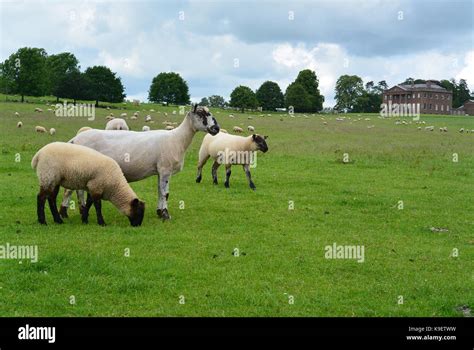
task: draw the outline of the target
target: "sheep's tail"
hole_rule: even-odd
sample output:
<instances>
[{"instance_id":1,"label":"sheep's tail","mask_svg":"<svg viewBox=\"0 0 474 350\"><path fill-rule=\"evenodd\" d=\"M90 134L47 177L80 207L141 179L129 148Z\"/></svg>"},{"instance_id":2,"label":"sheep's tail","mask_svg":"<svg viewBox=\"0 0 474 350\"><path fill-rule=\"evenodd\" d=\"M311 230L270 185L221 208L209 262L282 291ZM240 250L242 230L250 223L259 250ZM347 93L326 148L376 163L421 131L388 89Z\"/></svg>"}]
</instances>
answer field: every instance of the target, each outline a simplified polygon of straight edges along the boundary
<instances>
[{"instance_id":1,"label":"sheep's tail","mask_svg":"<svg viewBox=\"0 0 474 350\"><path fill-rule=\"evenodd\" d=\"M39 152L35 154L31 162L31 167L34 169L36 169L39 159Z\"/></svg>"}]
</instances>

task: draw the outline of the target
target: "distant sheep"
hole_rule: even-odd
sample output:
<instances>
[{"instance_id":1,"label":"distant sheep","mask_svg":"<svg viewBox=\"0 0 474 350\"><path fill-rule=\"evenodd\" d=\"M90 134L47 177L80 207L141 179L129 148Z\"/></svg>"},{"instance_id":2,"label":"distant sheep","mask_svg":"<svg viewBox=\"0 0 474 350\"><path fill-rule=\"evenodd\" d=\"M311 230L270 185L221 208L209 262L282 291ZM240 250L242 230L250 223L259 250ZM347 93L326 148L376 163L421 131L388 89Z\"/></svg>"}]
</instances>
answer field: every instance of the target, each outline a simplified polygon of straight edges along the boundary
<instances>
[{"instance_id":1,"label":"distant sheep","mask_svg":"<svg viewBox=\"0 0 474 350\"><path fill-rule=\"evenodd\" d=\"M464 131L464 128L462 128L458 131L461 133L465 132Z\"/></svg>"},{"instance_id":2,"label":"distant sheep","mask_svg":"<svg viewBox=\"0 0 474 350\"><path fill-rule=\"evenodd\" d=\"M145 125L145 126L142 127L142 131L150 131L151 130L150 127Z\"/></svg>"},{"instance_id":3,"label":"distant sheep","mask_svg":"<svg viewBox=\"0 0 474 350\"><path fill-rule=\"evenodd\" d=\"M22 128L23 124L20 120L17 124L17 128Z\"/></svg>"},{"instance_id":4,"label":"distant sheep","mask_svg":"<svg viewBox=\"0 0 474 350\"><path fill-rule=\"evenodd\" d=\"M234 126L233 129L234 132L238 133L242 133L243 131L243 129L237 126Z\"/></svg>"},{"instance_id":5,"label":"distant sheep","mask_svg":"<svg viewBox=\"0 0 474 350\"><path fill-rule=\"evenodd\" d=\"M51 136L52 135L55 135L56 133L56 129L54 128L50 128L49 132Z\"/></svg>"},{"instance_id":6,"label":"distant sheep","mask_svg":"<svg viewBox=\"0 0 474 350\"><path fill-rule=\"evenodd\" d=\"M125 113L121 113L120 117L123 118L127 117L127 113L123 112Z\"/></svg>"},{"instance_id":7,"label":"distant sheep","mask_svg":"<svg viewBox=\"0 0 474 350\"><path fill-rule=\"evenodd\" d=\"M45 127L41 126L35 126L35 131L38 133L46 133L47 131Z\"/></svg>"},{"instance_id":8,"label":"distant sheep","mask_svg":"<svg viewBox=\"0 0 474 350\"><path fill-rule=\"evenodd\" d=\"M116 118L114 119L109 121L106 126L105 129L106 130L129 130L129 128L125 120L120 118Z\"/></svg>"},{"instance_id":9,"label":"distant sheep","mask_svg":"<svg viewBox=\"0 0 474 350\"><path fill-rule=\"evenodd\" d=\"M428 126L424 128L426 129L424 130L429 131L433 131L434 130L434 126Z\"/></svg>"},{"instance_id":10,"label":"distant sheep","mask_svg":"<svg viewBox=\"0 0 474 350\"><path fill-rule=\"evenodd\" d=\"M165 128L165 130L172 130L176 127L169 125L167 125Z\"/></svg>"},{"instance_id":11,"label":"distant sheep","mask_svg":"<svg viewBox=\"0 0 474 350\"><path fill-rule=\"evenodd\" d=\"M57 208L56 199L60 186L73 190L88 190L87 204L82 208L82 222L87 224L90 207L94 204L99 225L105 225L101 210L101 199L109 200L120 212L128 217L132 226L140 226L144 217L145 204L139 200L125 178L120 167L115 160L96 151L91 148L75 144L60 142L53 142L40 149L32 159L31 165L36 171L39 180L40 190L37 196L37 213L39 223L46 224L44 209L47 198L55 223L63 223Z\"/></svg>"},{"instance_id":12,"label":"distant sheep","mask_svg":"<svg viewBox=\"0 0 474 350\"><path fill-rule=\"evenodd\" d=\"M247 128L248 131L251 132L255 132L255 128L253 126L249 125Z\"/></svg>"},{"instance_id":13,"label":"distant sheep","mask_svg":"<svg viewBox=\"0 0 474 350\"><path fill-rule=\"evenodd\" d=\"M145 122L150 122L152 119L153 118L149 115L148 114L145 118Z\"/></svg>"},{"instance_id":14,"label":"distant sheep","mask_svg":"<svg viewBox=\"0 0 474 350\"><path fill-rule=\"evenodd\" d=\"M19 115L19 113L18 112L13 113L16 114L14 115L18 117Z\"/></svg>"},{"instance_id":15,"label":"distant sheep","mask_svg":"<svg viewBox=\"0 0 474 350\"><path fill-rule=\"evenodd\" d=\"M43 109L39 108L35 108L35 112L42 113L43 111Z\"/></svg>"},{"instance_id":16,"label":"distant sheep","mask_svg":"<svg viewBox=\"0 0 474 350\"><path fill-rule=\"evenodd\" d=\"M229 132L225 129L222 129L221 127L220 132L224 133L228 133Z\"/></svg>"}]
</instances>

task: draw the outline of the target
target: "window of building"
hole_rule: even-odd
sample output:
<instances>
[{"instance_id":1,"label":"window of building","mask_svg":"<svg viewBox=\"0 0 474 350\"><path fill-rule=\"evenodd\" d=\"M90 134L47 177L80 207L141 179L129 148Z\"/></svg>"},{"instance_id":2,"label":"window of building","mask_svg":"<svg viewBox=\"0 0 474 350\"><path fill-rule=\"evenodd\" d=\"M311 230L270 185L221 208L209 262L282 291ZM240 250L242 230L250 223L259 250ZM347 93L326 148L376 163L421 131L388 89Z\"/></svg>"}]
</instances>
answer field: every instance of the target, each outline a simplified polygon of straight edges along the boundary
<instances>
[{"instance_id":1,"label":"window of building","mask_svg":"<svg viewBox=\"0 0 474 350\"><path fill-rule=\"evenodd\" d=\"M411 97L411 95L407 95L407 98L410 99Z\"/></svg>"},{"instance_id":2,"label":"window of building","mask_svg":"<svg viewBox=\"0 0 474 350\"><path fill-rule=\"evenodd\" d=\"M435 99L438 99L438 94L436 94L435 97Z\"/></svg>"},{"instance_id":3,"label":"window of building","mask_svg":"<svg viewBox=\"0 0 474 350\"><path fill-rule=\"evenodd\" d=\"M432 108L432 104L429 104L429 110L433 109Z\"/></svg>"},{"instance_id":4,"label":"window of building","mask_svg":"<svg viewBox=\"0 0 474 350\"><path fill-rule=\"evenodd\" d=\"M448 111L449 113L450 107L449 109L449 105L446 106L446 111Z\"/></svg>"},{"instance_id":5,"label":"window of building","mask_svg":"<svg viewBox=\"0 0 474 350\"><path fill-rule=\"evenodd\" d=\"M444 111L444 105L441 105L441 111Z\"/></svg>"},{"instance_id":6,"label":"window of building","mask_svg":"<svg viewBox=\"0 0 474 350\"><path fill-rule=\"evenodd\" d=\"M426 109L426 103L423 103L423 109Z\"/></svg>"},{"instance_id":7,"label":"window of building","mask_svg":"<svg viewBox=\"0 0 474 350\"><path fill-rule=\"evenodd\" d=\"M413 92L412 98L415 98L415 94Z\"/></svg>"},{"instance_id":8,"label":"window of building","mask_svg":"<svg viewBox=\"0 0 474 350\"><path fill-rule=\"evenodd\" d=\"M420 98L421 94L419 92L418 94L418 98Z\"/></svg>"},{"instance_id":9,"label":"window of building","mask_svg":"<svg viewBox=\"0 0 474 350\"><path fill-rule=\"evenodd\" d=\"M427 93L423 93L425 94L422 96L426 98L427 97Z\"/></svg>"},{"instance_id":10,"label":"window of building","mask_svg":"<svg viewBox=\"0 0 474 350\"><path fill-rule=\"evenodd\" d=\"M384 99L387 100L387 95L386 96L385 94Z\"/></svg>"},{"instance_id":11,"label":"window of building","mask_svg":"<svg viewBox=\"0 0 474 350\"><path fill-rule=\"evenodd\" d=\"M435 107L435 110L438 111L438 105L436 103Z\"/></svg>"},{"instance_id":12,"label":"window of building","mask_svg":"<svg viewBox=\"0 0 474 350\"><path fill-rule=\"evenodd\" d=\"M441 95L441 99L444 99L444 95Z\"/></svg>"},{"instance_id":13,"label":"window of building","mask_svg":"<svg viewBox=\"0 0 474 350\"><path fill-rule=\"evenodd\" d=\"M429 93L429 98L432 99L432 93Z\"/></svg>"}]
</instances>

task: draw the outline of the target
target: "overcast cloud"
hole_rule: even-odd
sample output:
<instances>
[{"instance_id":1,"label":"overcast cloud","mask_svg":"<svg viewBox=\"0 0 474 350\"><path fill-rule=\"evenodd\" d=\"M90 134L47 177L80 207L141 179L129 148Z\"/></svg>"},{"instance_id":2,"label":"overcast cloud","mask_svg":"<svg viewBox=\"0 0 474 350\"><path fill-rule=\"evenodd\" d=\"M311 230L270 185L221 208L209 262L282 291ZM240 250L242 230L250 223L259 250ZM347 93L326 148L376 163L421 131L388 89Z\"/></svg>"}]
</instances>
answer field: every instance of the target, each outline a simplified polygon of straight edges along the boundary
<instances>
[{"instance_id":1,"label":"overcast cloud","mask_svg":"<svg viewBox=\"0 0 474 350\"><path fill-rule=\"evenodd\" d=\"M266 80L275 80L284 91L302 68L314 69L320 80L320 88L326 99L325 106L334 105L334 88L337 78L342 74L357 74L367 81L386 80L390 86L410 77L430 79L465 78L474 91L474 53L473 0L419 1L380 0L354 1L78 1L8 1L0 3L1 17L1 36L0 59L4 60L20 47L44 47L49 54L70 51L76 55L83 69L92 65L107 65L121 77L126 88L127 98L145 99L152 78L162 71L178 71L188 83L193 101L212 94L219 94L228 97L235 86L246 85L255 89Z\"/></svg>"}]
</instances>

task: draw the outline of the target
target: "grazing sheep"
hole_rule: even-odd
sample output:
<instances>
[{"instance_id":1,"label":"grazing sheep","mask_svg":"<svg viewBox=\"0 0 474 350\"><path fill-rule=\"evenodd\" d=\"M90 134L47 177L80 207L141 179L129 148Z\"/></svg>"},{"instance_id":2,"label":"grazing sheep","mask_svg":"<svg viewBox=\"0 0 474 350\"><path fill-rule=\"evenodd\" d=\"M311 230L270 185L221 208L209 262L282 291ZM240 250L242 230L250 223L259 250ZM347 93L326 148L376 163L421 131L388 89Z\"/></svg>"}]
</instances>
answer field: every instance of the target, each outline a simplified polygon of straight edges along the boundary
<instances>
[{"instance_id":1,"label":"grazing sheep","mask_svg":"<svg viewBox=\"0 0 474 350\"><path fill-rule=\"evenodd\" d=\"M247 116L249 117L246 119L251 120L254 118L252 116Z\"/></svg>"},{"instance_id":2,"label":"grazing sheep","mask_svg":"<svg viewBox=\"0 0 474 350\"><path fill-rule=\"evenodd\" d=\"M255 128L253 126L249 125L247 128L249 132L255 132Z\"/></svg>"},{"instance_id":3,"label":"grazing sheep","mask_svg":"<svg viewBox=\"0 0 474 350\"><path fill-rule=\"evenodd\" d=\"M142 131L150 131L151 130L150 127L145 125L145 126L142 127Z\"/></svg>"},{"instance_id":4,"label":"grazing sheep","mask_svg":"<svg viewBox=\"0 0 474 350\"><path fill-rule=\"evenodd\" d=\"M140 226L144 217L145 203L139 200L135 193L127 182L117 162L110 158L88 147L61 142L53 142L40 149L33 158L31 164L32 168L36 170L40 186L40 190L37 196L37 212L39 224L46 224L44 209L47 198L55 223L63 223L57 208L56 200L60 185L72 190L88 190L88 196L86 204L82 209L82 222L87 224L90 207L94 204L96 210L98 225L105 225L101 210L101 199L108 200L122 213L128 217L132 226Z\"/></svg>"},{"instance_id":5,"label":"grazing sheep","mask_svg":"<svg viewBox=\"0 0 474 350\"><path fill-rule=\"evenodd\" d=\"M234 132L241 133L243 132L243 129L237 126L234 126L233 129Z\"/></svg>"},{"instance_id":6,"label":"grazing sheep","mask_svg":"<svg viewBox=\"0 0 474 350\"><path fill-rule=\"evenodd\" d=\"M109 121L115 119L112 115L108 115L107 117L106 115L106 120Z\"/></svg>"},{"instance_id":7,"label":"grazing sheep","mask_svg":"<svg viewBox=\"0 0 474 350\"><path fill-rule=\"evenodd\" d=\"M37 112L42 113L43 111L43 109L39 108L35 108L35 112Z\"/></svg>"},{"instance_id":8,"label":"grazing sheep","mask_svg":"<svg viewBox=\"0 0 474 350\"><path fill-rule=\"evenodd\" d=\"M164 220L170 219L167 206L168 202L170 177L183 169L185 153L197 131L203 131L216 135L220 129L214 117L206 107L200 107L196 104L186 115L180 125L172 131L158 130L153 130L146 132L123 131L119 133L115 131L101 130L92 130L76 136L69 142L90 147L116 160L121 168L126 178L130 182L138 181L154 175L159 175L159 185L157 215ZM72 192L66 190L62 204L62 212L66 213ZM126 152L127 157L123 157Z\"/></svg>"},{"instance_id":9,"label":"grazing sheep","mask_svg":"<svg viewBox=\"0 0 474 350\"><path fill-rule=\"evenodd\" d=\"M20 120L17 124L17 128L22 128L23 124Z\"/></svg>"},{"instance_id":10,"label":"grazing sheep","mask_svg":"<svg viewBox=\"0 0 474 350\"><path fill-rule=\"evenodd\" d=\"M145 118L145 122L150 122L152 119L150 115L147 115Z\"/></svg>"},{"instance_id":11,"label":"grazing sheep","mask_svg":"<svg viewBox=\"0 0 474 350\"><path fill-rule=\"evenodd\" d=\"M416 129L420 130L423 128L419 127Z\"/></svg>"},{"instance_id":12,"label":"grazing sheep","mask_svg":"<svg viewBox=\"0 0 474 350\"><path fill-rule=\"evenodd\" d=\"M229 117L230 118L234 118L234 115L230 114Z\"/></svg>"},{"instance_id":13,"label":"grazing sheep","mask_svg":"<svg viewBox=\"0 0 474 350\"><path fill-rule=\"evenodd\" d=\"M461 133L465 132L464 131L464 128L462 128L458 131Z\"/></svg>"},{"instance_id":14,"label":"grazing sheep","mask_svg":"<svg viewBox=\"0 0 474 350\"><path fill-rule=\"evenodd\" d=\"M18 112L13 113L16 114L14 115L18 117L19 115L19 113Z\"/></svg>"},{"instance_id":15,"label":"grazing sheep","mask_svg":"<svg viewBox=\"0 0 474 350\"><path fill-rule=\"evenodd\" d=\"M46 133L47 131L45 127L41 126L35 126L35 131L39 133Z\"/></svg>"},{"instance_id":16,"label":"grazing sheep","mask_svg":"<svg viewBox=\"0 0 474 350\"><path fill-rule=\"evenodd\" d=\"M127 117L127 113L123 112L125 113L121 113L120 117L123 118Z\"/></svg>"},{"instance_id":17,"label":"grazing sheep","mask_svg":"<svg viewBox=\"0 0 474 350\"><path fill-rule=\"evenodd\" d=\"M429 131L433 131L434 130L434 126L428 126L424 128L426 129L425 130Z\"/></svg>"},{"instance_id":18,"label":"grazing sheep","mask_svg":"<svg viewBox=\"0 0 474 350\"><path fill-rule=\"evenodd\" d=\"M228 133L229 132L225 129L222 129L221 127L220 132L224 133Z\"/></svg>"},{"instance_id":19,"label":"grazing sheep","mask_svg":"<svg viewBox=\"0 0 474 350\"><path fill-rule=\"evenodd\" d=\"M132 115L130 119L132 120L136 120L139 118L135 115L133 115L133 117Z\"/></svg>"},{"instance_id":20,"label":"grazing sheep","mask_svg":"<svg viewBox=\"0 0 474 350\"><path fill-rule=\"evenodd\" d=\"M250 170L250 166L254 161L252 156L258 149L264 153L268 151L268 147L265 140L268 136L263 136L256 134L246 137L221 133L214 136L208 135L204 137L199 153L198 169L197 173L196 182L200 184L202 177L202 168L210 157L214 160L212 168L213 183L218 185L217 174L217 170L220 165L224 164L226 168L226 176L225 187L229 188L229 180L231 173L231 166L234 164L242 164L245 172L251 189L255 190L256 188L251 178Z\"/></svg>"},{"instance_id":21,"label":"grazing sheep","mask_svg":"<svg viewBox=\"0 0 474 350\"><path fill-rule=\"evenodd\" d=\"M54 128L50 128L49 132L51 136L52 135L55 135L56 133L56 129Z\"/></svg>"},{"instance_id":22,"label":"grazing sheep","mask_svg":"<svg viewBox=\"0 0 474 350\"><path fill-rule=\"evenodd\" d=\"M92 130L92 128L87 126L83 127L82 127L77 131L76 135L80 133L85 131Z\"/></svg>"},{"instance_id":23,"label":"grazing sheep","mask_svg":"<svg viewBox=\"0 0 474 350\"><path fill-rule=\"evenodd\" d=\"M109 121L106 125L105 130L129 130L129 128L125 120L120 118L116 118L114 119Z\"/></svg>"},{"instance_id":24,"label":"grazing sheep","mask_svg":"<svg viewBox=\"0 0 474 350\"><path fill-rule=\"evenodd\" d=\"M175 129L175 127L170 125L167 125L165 128L165 130L171 130Z\"/></svg>"}]
</instances>

